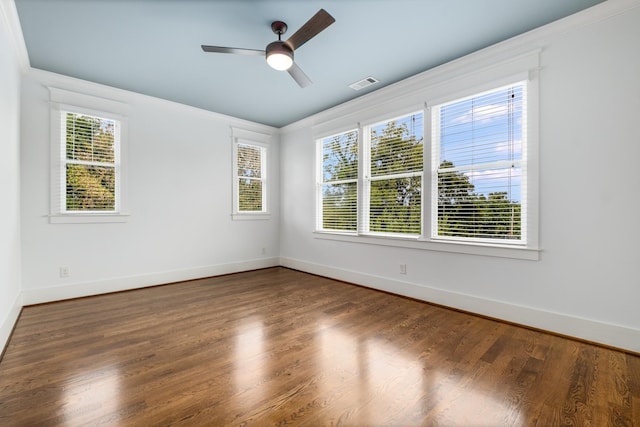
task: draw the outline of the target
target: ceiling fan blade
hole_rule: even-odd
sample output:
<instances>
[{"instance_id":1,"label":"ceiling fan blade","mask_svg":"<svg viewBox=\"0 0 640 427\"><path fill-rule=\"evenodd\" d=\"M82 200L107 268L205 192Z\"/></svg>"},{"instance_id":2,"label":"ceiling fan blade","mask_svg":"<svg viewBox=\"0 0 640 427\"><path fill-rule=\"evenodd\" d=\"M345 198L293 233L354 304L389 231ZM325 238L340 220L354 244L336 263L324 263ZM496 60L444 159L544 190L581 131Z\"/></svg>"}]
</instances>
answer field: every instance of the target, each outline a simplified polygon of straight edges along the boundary
<instances>
[{"instance_id":1,"label":"ceiling fan blade","mask_svg":"<svg viewBox=\"0 0 640 427\"><path fill-rule=\"evenodd\" d=\"M310 19L288 39L285 43L290 46L292 50L298 49L298 48L336 21L330 14L323 9L321 9Z\"/></svg>"},{"instance_id":2,"label":"ceiling fan blade","mask_svg":"<svg viewBox=\"0 0 640 427\"><path fill-rule=\"evenodd\" d=\"M201 45L203 51L207 52L222 53L238 54L258 56L265 56L265 51L263 50L251 49L224 47L215 46Z\"/></svg>"},{"instance_id":3,"label":"ceiling fan blade","mask_svg":"<svg viewBox=\"0 0 640 427\"><path fill-rule=\"evenodd\" d=\"M292 66L287 70L290 75L297 83L302 89L312 84L312 82L309 78L298 65L294 62Z\"/></svg>"}]
</instances>

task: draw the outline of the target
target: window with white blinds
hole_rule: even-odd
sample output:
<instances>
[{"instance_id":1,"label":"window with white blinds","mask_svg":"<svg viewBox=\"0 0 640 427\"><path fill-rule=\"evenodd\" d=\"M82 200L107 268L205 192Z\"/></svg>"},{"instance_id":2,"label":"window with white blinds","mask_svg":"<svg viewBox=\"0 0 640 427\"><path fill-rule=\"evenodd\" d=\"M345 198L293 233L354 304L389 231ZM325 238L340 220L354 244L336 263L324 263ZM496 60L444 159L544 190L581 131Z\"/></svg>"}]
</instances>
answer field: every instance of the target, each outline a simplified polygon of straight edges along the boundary
<instances>
[{"instance_id":1,"label":"window with white blinds","mask_svg":"<svg viewBox=\"0 0 640 427\"><path fill-rule=\"evenodd\" d=\"M238 140L236 148L237 194L237 204L236 208L238 213L247 213L266 212L266 147L242 140Z\"/></svg>"},{"instance_id":2,"label":"window with white blinds","mask_svg":"<svg viewBox=\"0 0 640 427\"><path fill-rule=\"evenodd\" d=\"M423 158L423 112L418 112L370 126L365 129L367 137L364 142L366 148L365 195L368 210L365 215L365 232L380 233L412 234L419 235L421 231Z\"/></svg>"},{"instance_id":3,"label":"window with white blinds","mask_svg":"<svg viewBox=\"0 0 640 427\"><path fill-rule=\"evenodd\" d=\"M433 127L432 158L433 165L432 206L431 236L438 239L516 243L526 243L526 165L524 156L526 141L526 84L522 82L434 107L432 119Z\"/></svg>"},{"instance_id":4,"label":"window with white blinds","mask_svg":"<svg viewBox=\"0 0 640 427\"><path fill-rule=\"evenodd\" d=\"M319 229L327 230L353 232L357 231L358 171L358 130L352 130L343 133L325 138L319 142L319 156L320 161L318 182L319 190Z\"/></svg>"},{"instance_id":5,"label":"window with white blinds","mask_svg":"<svg viewBox=\"0 0 640 427\"><path fill-rule=\"evenodd\" d=\"M123 223L129 220L127 197L127 167L128 105L118 101L52 87L49 87L50 101L50 206L49 222L69 224L94 223Z\"/></svg>"},{"instance_id":6,"label":"window with white blinds","mask_svg":"<svg viewBox=\"0 0 640 427\"><path fill-rule=\"evenodd\" d=\"M323 231L336 231L356 234L407 235L421 235L423 160L423 112L418 112L324 138L318 141L318 218L318 230Z\"/></svg>"},{"instance_id":7,"label":"window with white blinds","mask_svg":"<svg viewBox=\"0 0 640 427\"><path fill-rule=\"evenodd\" d=\"M119 162L120 122L117 120L62 110L60 115L61 121L61 133L60 140L63 145L61 149L61 174L63 174L60 203L62 213L89 212L119 212Z\"/></svg>"},{"instance_id":8,"label":"window with white blinds","mask_svg":"<svg viewBox=\"0 0 640 427\"><path fill-rule=\"evenodd\" d=\"M232 220L270 220L268 201L269 188L268 177L268 164L271 136L272 135L247 129L232 127L232 181L233 185L232 200Z\"/></svg>"}]
</instances>

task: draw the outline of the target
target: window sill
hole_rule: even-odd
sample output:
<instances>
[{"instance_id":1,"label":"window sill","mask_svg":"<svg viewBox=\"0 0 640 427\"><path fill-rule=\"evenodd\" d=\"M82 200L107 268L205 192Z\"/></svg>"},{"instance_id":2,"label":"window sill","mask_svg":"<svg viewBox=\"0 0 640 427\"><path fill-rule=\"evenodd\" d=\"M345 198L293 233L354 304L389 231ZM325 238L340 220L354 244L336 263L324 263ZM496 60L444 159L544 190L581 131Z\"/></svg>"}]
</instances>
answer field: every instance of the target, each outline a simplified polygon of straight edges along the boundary
<instances>
[{"instance_id":1,"label":"window sill","mask_svg":"<svg viewBox=\"0 0 640 427\"><path fill-rule=\"evenodd\" d=\"M234 221L239 220L267 220L271 219L271 214L267 213L234 213L236 214L232 214L232 218Z\"/></svg>"},{"instance_id":2,"label":"window sill","mask_svg":"<svg viewBox=\"0 0 640 427\"><path fill-rule=\"evenodd\" d=\"M49 222L53 224L75 224L98 223L124 223L129 221L130 216L129 214L115 213L81 213L75 214L55 214L49 216Z\"/></svg>"},{"instance_id":3,"label":"window sill","mask_svg":"<svg viewBox=\"0 0 640 427\"><path fill-rule=\"evenodd\" d=\"M492 244L482 244L467 242L462 242L426 240L416 237L384 236L376 235L361 235L318 231L314 231L314 237L318 239L349 242L353 243L377 245L395 247L465 254L518 259L535 261L539 260L539 249L530 248L519 246Z\"/></svg>"}]
</instances>

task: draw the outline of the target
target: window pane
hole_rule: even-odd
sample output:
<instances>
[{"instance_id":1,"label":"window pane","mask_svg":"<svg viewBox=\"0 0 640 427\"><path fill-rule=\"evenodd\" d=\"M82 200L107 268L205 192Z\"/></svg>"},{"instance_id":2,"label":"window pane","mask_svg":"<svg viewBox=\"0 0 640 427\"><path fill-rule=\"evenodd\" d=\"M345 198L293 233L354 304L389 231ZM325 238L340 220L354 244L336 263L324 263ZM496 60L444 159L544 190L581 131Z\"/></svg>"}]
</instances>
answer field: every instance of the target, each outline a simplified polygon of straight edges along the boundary
<instances>
[{"instance_id":1,"label":"window pane","mask_svg":"<svg viewBox=\"0 0 640 427\"><path fill-rule=\"evenodd\" d=\"M373 126L370 130L370 171L372 178L369 189L369 218L368 231L379 232L409 234L420 234L422 213L421 202L423 159L423 113L419 112Z\"/></svg>"},{"instance_id":2,"label":"window pane","mask_svg":"<svg viewBox=\"0 0 640 427\"><path fill-rule=\"evenodd\" d=\"M518 84L445 105L440 108L440 123L439 146L437 235L479 239L521 240L522 212L521 207L525 188L522 182L522 154L523 150L525 90L524 84Z\"/></svg>"},{"instance_id":3,"label":"window pane","mask_svg":"<svg viewBox=\"0 0 640 427\"><path fill-rule=\"evenodd\" d=\"M73 160L110 163L114 163L114 146L117 121L72 113L66 113L66 126L65 130L66 138L66 159Z\"/></svg>"},{"instance_id":4,"label":"window pane","mask_svg":"<svg viewBox=\"0 0 640 427\"><path fill-rule=\"evenodd\" d=\"M115 211L115 168L111 167L93 166L74 164L66 164L66 210L71 211Z\"/></svg>"},{"instance_id":5,"label":"window pane","mask_svg":"<svg viewBox=\"0 0 640 427\"><path fill-rule=\"evenodd\" d=\"M239 193L238 197L239 207L238 206L239 211L249 211L260 212L263 210L262 201L262 186L263 184L261 180L257 179L239 178Z\"/></svg>"},{"instance_id":6,"label":"window pane","mask_svg":"<svg viewBox=\"0 0 640 427\"><path fill-rule=\"evenodd\" d=\"M371 176L382 176L397 173L413 172L422 171L423 167L423 113L418 113L371 127Z\"/></svg>"},{"instance_id":7,"label":"window pane","mask_svg":"<svg viewBox=\"0 0 640 427\"><path fill-rule=\"evenodd\" d=\"M358 171L357 131L352 131L324 139L322 144L323 156L323 182L327 182L343 180L356 179Z\"/></svg>"},{"instance_id":8,"label":"window pane","mask_svg":"<svg viewBox=\"0 0 640 427\"><path fill-rule=\"evenodd\" d=\"M332 184L326 184L322 186L322 228L330 230L356 231L357 225L357 183Z\"/></svg>"},{"instance_id":9,"label":"window pane","mask_svg":"<svg viewBox=\"0 0 640 427\"><path fill-rule=\"evenodd\" d=\"M523 111L523 85L517 85L443 106L440 110L440 159L448 161L458 167L502 161L522 160Z\"/></svg>"},{"instance_id":10,"label":"window pane","mask_svg":"<svg viewBox=\"0 0 640 427\"><path fill-rule=\"evenodd\" d=\"M438 173L438 235L475 238L494 239L521 239L521 169L515 167L506 169L484 169L469 171L448 171Z\"/></svg>"},{"instance_id":11,"label":"window pane","mask_svg":"<svg viewBox=\"0 0 640 427\"><path fill-rule=\"evenodd\" d=\"M421 230L421 176L414 177L372 181L370 195L370 231L409 234L420 234Z\"/></svg>"},{"instance_id":12,"label":"window pane","mask_svg":"<svg viewBox=\"0 0 640 427\"><path fill-rule=\"evenodd\" d=\"M242 144L238 144L237 151L237 156L238 176L242 177L261 178L262 172L262 168L261 161L262 163L261 153L262 151L260 147L256 146Z\"/></svg>"}]
</instances>

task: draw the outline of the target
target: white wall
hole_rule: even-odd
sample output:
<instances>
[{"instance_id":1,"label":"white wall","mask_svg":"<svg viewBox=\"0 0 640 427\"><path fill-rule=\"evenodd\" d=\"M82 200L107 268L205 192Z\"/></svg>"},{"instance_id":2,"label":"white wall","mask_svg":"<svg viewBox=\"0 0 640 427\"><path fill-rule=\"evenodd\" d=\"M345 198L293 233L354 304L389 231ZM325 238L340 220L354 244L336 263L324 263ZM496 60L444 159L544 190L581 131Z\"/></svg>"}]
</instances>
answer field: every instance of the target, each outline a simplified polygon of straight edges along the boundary
<instances>
[{"instance_id":1,"label":"white wall","mask_svg":"<svg viewBox=\"0 0 640 427\"><path fill-rule=\"evenodd\" d=\"M380 97L374 93L284 128L281 143L281 263L288 266L499 318L640 352L640 263L638 213L640 209L639 187L640 129L638 125L640 106L640 8L631 8L620 14L609 4L603 6L478 53L456 62L489 62L510 49L522 52L541 47L540 96L540 260L531 261L362 244L314 238L314 152L313 127L360 109L372 108ZM436 70L417 77L428 85ZM399 95L404 86L396 84L397 90L384 88L390 96ZM407 264L407 275L399 274L399 263ZM457 64L448 64L454 71Z\"/></svg>"},{"instance_id":2,"label":"white wall","mask_svg":"<svg viewBox=\"0 0 640 427\"><path fill-rule=\"evenodd\" d=\"M270 220L250 221L232 221L232 156L231 125L268 134L275 129L157 99L32 69L24 78L22 84L22 264L24 303L28 304L258 268L278 264L279 244L278 197L277 176L279 155L277 135L272 140L268 166L274 179L269 194L272 216ZM130 220L126 223L104 224L50 224L48 218L50 202L49 185L49 93L46 86L50 86L127 103L130 108L128 142L128 185ZM69 266L70 278L60 278L60 266Z\"/></svg>"},{"instance_id":3,"label":"white wall","mask_svg":"<svg viewBox=\"0 0 640 427\"><path fill-rule=\"evenodd\" d=\"M22 304L20 297L20 174L19 147L20 73L20 63L8 24L6 5L0 3L0 144L2 151L0 158L0 198L2 205L0 212L0 353L8 339Z\"/></svg>"}]
</instances>

